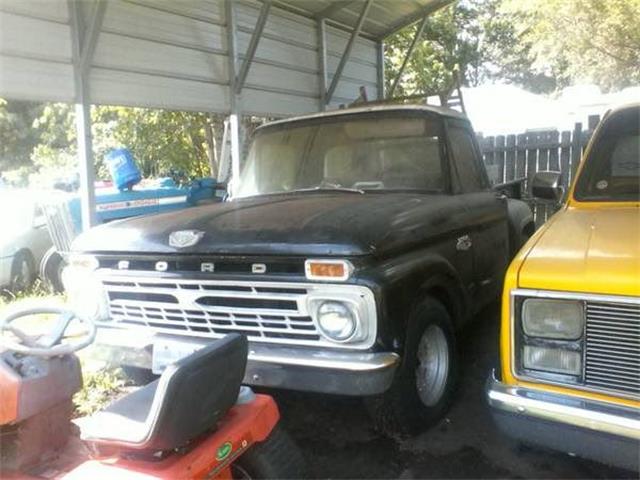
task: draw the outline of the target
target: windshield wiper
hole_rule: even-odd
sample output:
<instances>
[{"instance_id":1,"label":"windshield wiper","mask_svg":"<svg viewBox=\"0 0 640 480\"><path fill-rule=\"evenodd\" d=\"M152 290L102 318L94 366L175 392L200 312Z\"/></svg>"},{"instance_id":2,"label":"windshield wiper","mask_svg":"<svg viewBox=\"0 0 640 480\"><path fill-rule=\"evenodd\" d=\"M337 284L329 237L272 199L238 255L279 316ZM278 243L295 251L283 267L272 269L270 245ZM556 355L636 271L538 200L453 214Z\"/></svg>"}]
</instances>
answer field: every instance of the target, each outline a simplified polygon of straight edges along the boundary
<instances>
[{"instance_id":1,"label":"windshield wiper","mask_svg":"<svg viewBox=\"0 0 640 480\"><path fill-rule=\"evenodd\" d=\"M364 194L366 191L359 189L355 188L343 187L336 185L320 185L318 186L291 190L281 193L290 193L313 192L329 192L333 191L353 193Z\"/></svg>"}]
</instances>

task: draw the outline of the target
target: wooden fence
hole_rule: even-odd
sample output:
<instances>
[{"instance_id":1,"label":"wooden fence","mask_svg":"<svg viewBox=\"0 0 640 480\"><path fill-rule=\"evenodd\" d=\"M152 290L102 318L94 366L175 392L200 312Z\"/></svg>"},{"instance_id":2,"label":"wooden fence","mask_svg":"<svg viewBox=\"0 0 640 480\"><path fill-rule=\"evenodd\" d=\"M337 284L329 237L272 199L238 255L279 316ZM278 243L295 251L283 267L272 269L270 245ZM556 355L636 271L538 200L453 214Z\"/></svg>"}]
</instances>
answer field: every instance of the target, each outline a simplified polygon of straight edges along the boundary
<instances>
[{"instance_id":1,"label":"wooden fence","mask_svg":"<svg viewBox=\"0 0 640 480\"><path fill-rule=\"evenodd\" d=\"M566 192L575 175L583 151L600 119L599 115L588 116L587 128L583 129L582 123L576 123L573 131L543 130L528 131L517 135L502 135L485 137L478 133L478 139L489 176L494 185L524 178L523 198L532 206L537 227L544 223L558 208L558 203L536 199L531 196L531 181L536 172L550 170L561 172L561 182Z\"/></svg>"}]
</instances>

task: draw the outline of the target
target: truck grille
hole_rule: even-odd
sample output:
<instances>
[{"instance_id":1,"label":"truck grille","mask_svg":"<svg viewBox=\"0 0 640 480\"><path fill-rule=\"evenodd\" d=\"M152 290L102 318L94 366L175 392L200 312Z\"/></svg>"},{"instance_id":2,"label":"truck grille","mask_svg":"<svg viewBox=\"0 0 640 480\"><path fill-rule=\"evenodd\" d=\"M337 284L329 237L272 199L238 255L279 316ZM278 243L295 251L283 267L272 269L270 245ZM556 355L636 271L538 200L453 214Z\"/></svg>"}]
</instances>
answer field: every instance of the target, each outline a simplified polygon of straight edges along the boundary
<instances>
[{"instance_id":1,"label":"truck grille","mask_svg":"<svg viewBox=\"0 0 640 480\"><path fill-rule=\"evenodd\" d=\"M162 333L177 335L217 338L229 333L244 333L250 341L303 345L342 347L325 339L318 330L309 312L308 299L317 289L331 287L324 285L187 279L147 277L124 277L104 276L101 281L107 293L111 320L107 325L119 324L123 326L139 327ZM351 290L374 305L372 297L359 293L365 287L341 285L340 290Z\"/></svg>"},{"instance_id":2,"label":"truck grille","mask_svg":"<svg viewBox=\"0 0 640 480\"><path fill-rule=\"evenodd\" d=\"M591 387L619 393L640 396L640 304L619 304L588 301L586 307L587 314L585 356L585 385Z\"/></svg>"}]
</instances>

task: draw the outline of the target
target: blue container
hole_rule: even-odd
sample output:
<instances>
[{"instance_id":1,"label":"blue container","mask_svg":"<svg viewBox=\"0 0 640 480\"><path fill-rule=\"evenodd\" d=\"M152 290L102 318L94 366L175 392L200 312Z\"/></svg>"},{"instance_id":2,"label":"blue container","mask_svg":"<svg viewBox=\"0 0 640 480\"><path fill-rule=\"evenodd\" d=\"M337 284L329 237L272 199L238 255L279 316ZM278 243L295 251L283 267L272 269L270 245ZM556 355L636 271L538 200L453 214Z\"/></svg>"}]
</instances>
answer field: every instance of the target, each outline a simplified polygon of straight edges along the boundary
<instances>
[{"instance_id":1,"label":"blue container","mask_svg":"<svg viewBox=\"0 0 640 480\"><path fill-rule=\"evenodd\" d=\"M141 173L137 167L130 151L126 147L112 150L105 155L105 161L109 170L114 183L118 190L122 191L130 188L141 181Z\"/></svg>"}]
</instances>

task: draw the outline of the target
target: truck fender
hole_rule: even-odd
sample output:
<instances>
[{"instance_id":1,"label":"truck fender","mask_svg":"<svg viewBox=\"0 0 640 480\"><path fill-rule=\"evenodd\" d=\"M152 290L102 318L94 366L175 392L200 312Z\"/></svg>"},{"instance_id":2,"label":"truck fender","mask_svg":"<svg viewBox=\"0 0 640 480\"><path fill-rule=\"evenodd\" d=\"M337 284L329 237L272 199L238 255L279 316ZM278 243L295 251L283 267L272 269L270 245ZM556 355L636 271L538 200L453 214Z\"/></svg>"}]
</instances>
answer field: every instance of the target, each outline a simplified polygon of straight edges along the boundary
<instances>
[{"instance_id":1,"label":"truck fender","mask_svg":"<svg viewBox=\"0 0 640 480\"><path fill-rule=\"evenodd\" d=\"M414 255L399 262L394 262L385 266L385 274L387 285L384 290L384 316L387 320L384 328L387 338L391 337L394 346L401 348L404 343L409 320L412 310L420 300L430 295L441 301L450 314L454 322L454 327L457 331L469 316L470 308L470 298L454 267L443 256L431 254Z\"/></svg>"},{"instance_id":2,"label":"truck fender","mask_svg":"<svg viewBox=\"0 0 640 480\"><path fill-rule=\"evenodd\" d=\"M532 211L528 204L523 201L515 199L508 199L507 203L508 215L509 237L509 246L510 258L513 258L518 251L535 231L535 223Z\"/></svg>"}]
</instances>

